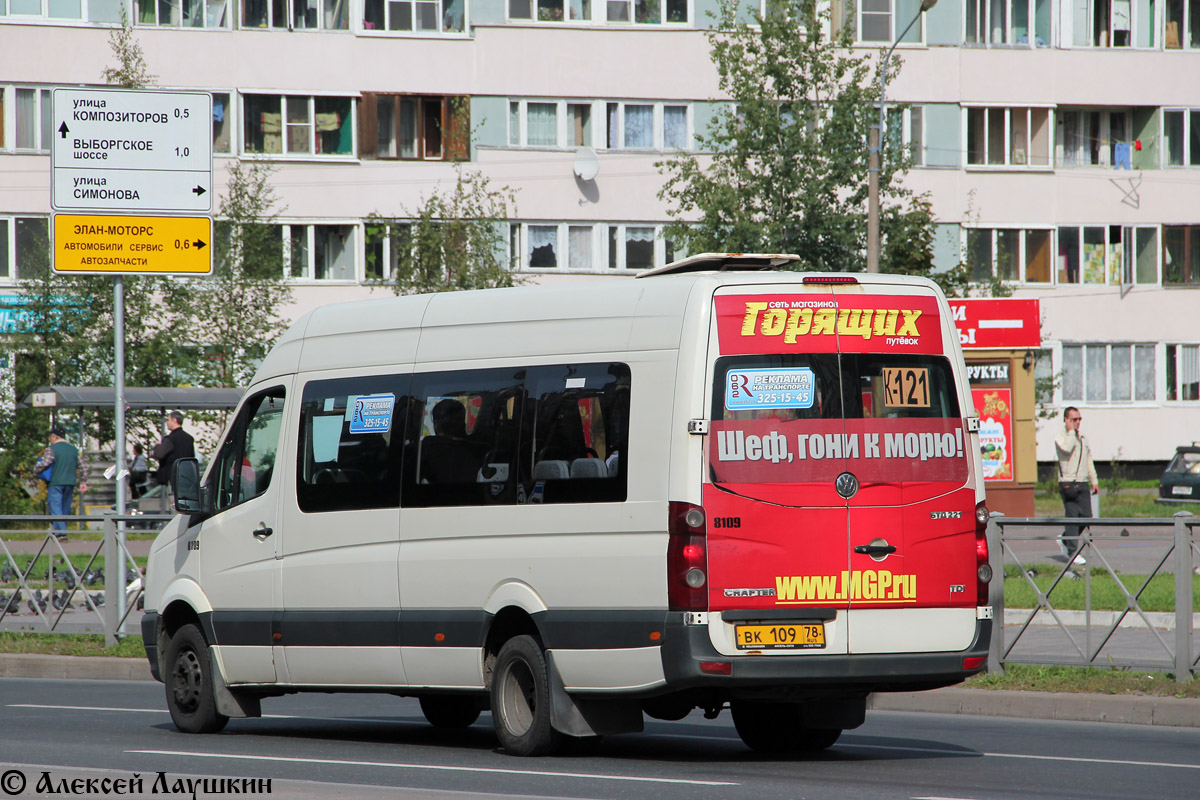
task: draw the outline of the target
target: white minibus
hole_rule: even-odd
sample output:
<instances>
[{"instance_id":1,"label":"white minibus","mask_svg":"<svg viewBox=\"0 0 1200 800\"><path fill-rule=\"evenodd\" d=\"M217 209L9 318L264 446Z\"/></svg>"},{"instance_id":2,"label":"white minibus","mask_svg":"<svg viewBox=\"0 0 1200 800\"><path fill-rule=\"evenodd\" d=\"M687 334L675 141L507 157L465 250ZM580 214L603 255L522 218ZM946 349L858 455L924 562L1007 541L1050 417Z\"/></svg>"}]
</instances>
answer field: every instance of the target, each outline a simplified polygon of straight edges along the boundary
<instances>
[{"instance_id":1,"label":"white minibus","mask_svg":"<svg viewBox=\"0 0 1200 800\"><path fill-rule=\"evenodd\" d=\"M323 306L296 321L265 359L202 479L193 459L176 470L176 517L159 533L149 558L143 635L148 658L179 730L217 732L233 717L259 716L262 699L294 692L374 692L416 697L432 726L467 727L489 708L501 746L516 755L546 755L567 738L641 731L644 715L675 721L699 707L709 718L728 708L741 739L757 751L822 750L863 721L868 694L952 685L984 668L992 621L979 440L960 346L946 299L927 279L875 274L806 274L786 270L795 256L706 254L622 280L402 297Z\"/></svg>"}]
</instances>

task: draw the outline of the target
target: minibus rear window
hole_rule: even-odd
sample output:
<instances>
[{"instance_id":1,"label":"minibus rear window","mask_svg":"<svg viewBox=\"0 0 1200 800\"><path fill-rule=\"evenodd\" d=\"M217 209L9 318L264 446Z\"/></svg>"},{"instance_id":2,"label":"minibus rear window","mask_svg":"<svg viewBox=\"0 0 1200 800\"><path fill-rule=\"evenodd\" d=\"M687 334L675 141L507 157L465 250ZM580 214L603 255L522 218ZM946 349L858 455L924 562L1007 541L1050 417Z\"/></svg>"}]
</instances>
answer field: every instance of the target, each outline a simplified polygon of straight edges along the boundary
<instances>
[{"instance_id":1,"label":"minibus rear window","mask_svg":"<svg viewBox=\"0 0 1200 800\"><path fill-rule=\"evenodd\" d=\"M713 420L775 420L943 418L954 419L961 417L949 361L943 357L914 354L842 354L790 354L721 357L716 362L712 414Z\"/></svg>"}]
</instances>

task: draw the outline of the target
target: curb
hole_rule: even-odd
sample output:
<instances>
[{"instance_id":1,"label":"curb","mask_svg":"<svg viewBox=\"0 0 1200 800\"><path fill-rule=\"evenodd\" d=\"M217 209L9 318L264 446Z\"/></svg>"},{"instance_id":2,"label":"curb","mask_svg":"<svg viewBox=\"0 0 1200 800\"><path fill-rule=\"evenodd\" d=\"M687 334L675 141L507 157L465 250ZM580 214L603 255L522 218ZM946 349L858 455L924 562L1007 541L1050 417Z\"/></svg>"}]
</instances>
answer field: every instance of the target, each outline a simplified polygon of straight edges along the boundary
<instances>
[{"instance_id":1,"label":"curb","mask_svg":"<svg viewBox=\"0 0 1200 800\"><path fill-rule=\"evenodd\" d=\"M930 691L872 694L868 700L868 708L874 710L991 716L1051 720L1101 722L1200 728L1200 700L1168 697L1013 691L949 687ZM23 654L0 654L0 678L85 679L154 681L146 659Z\"/></svg>"},{"instance_id":2,"label":"curb","mask_svg":"<svg viewBox=\"0 0 1200 800\"><path fill-rule=\"evenodd\" d=\"M0 654L0 678L16 678L122 680L138 680L153 681L147 659L103 657L84 657L32 654Z\"/></svg>"},{"instance_id":3,"label":"curb","mask_svg":"<svg viewBox=\"0 0 1200 800\"><path fill-rule=\"evenodd\" d=\"M1012 717L1049 720L1103 722L1200 728L1200 700L1168 697L973 689L950 687L925 692L873 694L869 697L868 708L877 710Z\"/></svg>"}]
</instances>

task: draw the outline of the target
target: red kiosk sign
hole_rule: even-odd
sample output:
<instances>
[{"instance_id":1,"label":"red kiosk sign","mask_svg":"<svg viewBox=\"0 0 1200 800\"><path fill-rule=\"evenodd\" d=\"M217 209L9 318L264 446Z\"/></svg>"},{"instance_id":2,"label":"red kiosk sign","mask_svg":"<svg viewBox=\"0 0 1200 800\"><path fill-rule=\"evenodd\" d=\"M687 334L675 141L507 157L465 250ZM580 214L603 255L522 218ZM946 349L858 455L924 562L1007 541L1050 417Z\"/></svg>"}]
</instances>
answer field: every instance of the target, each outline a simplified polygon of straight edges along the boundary
<instances>
[{"instance_id":1,"label":"red kiosk sign","mask_svg":"<svg viewBox=\"0 0 1200 800\"><path fill-rule=\"evenodd\" d=\"M1039 300L1004 298L1000 299L948 299L962 347L966 349L989 349L1034 348L1041 346Z\"/></svg>"}]
</instances>

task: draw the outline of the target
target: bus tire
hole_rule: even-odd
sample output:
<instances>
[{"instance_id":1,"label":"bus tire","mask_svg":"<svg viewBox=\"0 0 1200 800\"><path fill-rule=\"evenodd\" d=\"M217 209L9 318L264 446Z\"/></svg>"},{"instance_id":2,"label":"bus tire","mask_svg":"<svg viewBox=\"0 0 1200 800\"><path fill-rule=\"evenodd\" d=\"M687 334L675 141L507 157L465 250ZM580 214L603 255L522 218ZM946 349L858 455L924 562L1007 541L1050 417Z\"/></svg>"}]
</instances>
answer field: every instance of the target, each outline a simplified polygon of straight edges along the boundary
<instances>
[{"instance_id":1,"label":"bus tire","mask_svg":"<svg viewBox=\"0 0 1200 800\"><path fill-rule=\"evenodd\" d=\"M200 630L193 623L181 627L170 639L167 650L165 684L167 705L173 722L180 731L187 733L215 733L221 731L230 719L217 711L212 671L213 667L209 647Z\"/></svg>"},{"instance_id":2,"label":"bus tire","mask_svg":"<svg viewBox=\"0 0 1200 800\"><path fill-rule=\"evenodd\" d=\"M744 743L757 752L777 754L815 752L830 748L839 738L842 730L838 728L814 728L805 726L801 705L797 704L776 704L735 701L730 706L736 731Z\"/></svg>"},{"instance_id":3,"label":"bus tire","mask_svg":"<svg viewBox=\"0 0 1200 800\"><path fill-rule=\"evenodd\" d=\"M419 697L420 708L427 721L436 728L445 729L461 729L469 727L477 720L481 713L480 700L475 697L456 695L433 695Z\"/></svg>"},{"instance_id":4,"label":"bus tire","mask_svg":"<svg viewBox=\"0 0 1200 800\"><path fill-rule=\"evenodd\" d=\"M508 753L520 756L538 756L549 755L559 748L564 736L551 726L551 705L547 661L541 646L529 635L520 635L509 640L501 647L495 663L491 691L491 703L494 726L501 745Z\"/></svg>"}]
</instances>

